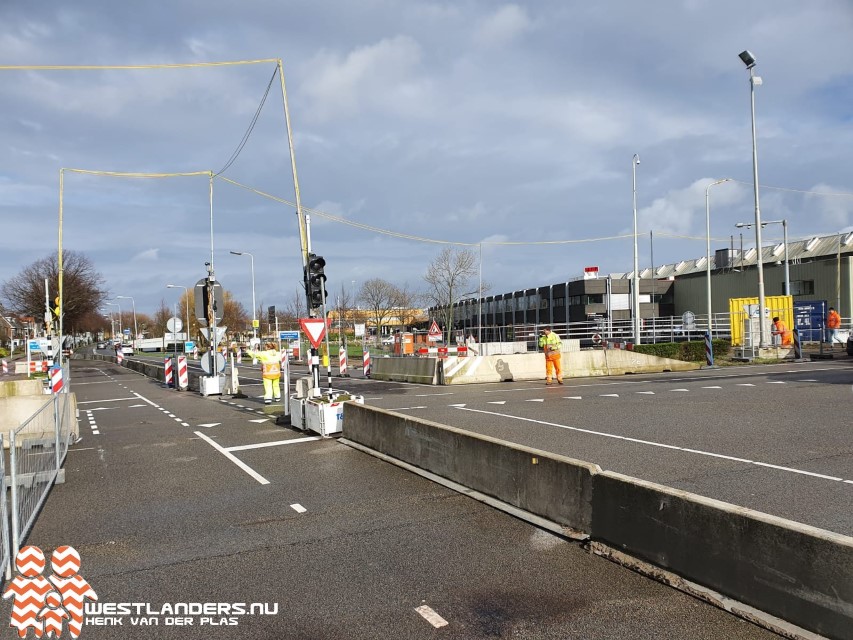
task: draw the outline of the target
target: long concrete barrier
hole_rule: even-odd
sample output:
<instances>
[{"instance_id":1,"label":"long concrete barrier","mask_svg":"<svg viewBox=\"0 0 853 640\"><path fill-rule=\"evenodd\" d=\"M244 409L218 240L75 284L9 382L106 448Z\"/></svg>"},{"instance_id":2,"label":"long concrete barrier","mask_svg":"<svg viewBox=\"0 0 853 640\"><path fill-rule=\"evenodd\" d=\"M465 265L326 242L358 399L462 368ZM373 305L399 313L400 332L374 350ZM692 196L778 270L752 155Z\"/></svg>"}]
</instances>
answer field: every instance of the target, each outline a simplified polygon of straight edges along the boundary
<instances>
[{"instance_id":1,"label":"long concrete barrier","mask_svg":"<svg viewBox=\"0 0 853 640\"><path fill-rule=\"evenodd\" d=\"M691 593L790 637L812 637L809 632L840 640L853 638L853 538L619 474L601 471L597 465L517 445L444 425L364 405L346 403L343 430L343 441L450 481L570 530L572 537L589 536L591 547L610 549L608 557L630 556L706 589L688 589ZM747 606L726 607L727 598Z\"/></svg>"},{"instance_id":2,"label":"long concrete barrier","mask_svg":"<svg viewBox=\"0 0 853 640\"><path fill-rule=\"evenodd\" d=\"M575 532L587 532L591 529L592 476L599 470L597 466L458 429L360 404L347 403L345 407L344 438L495 498L507 504L543 517Z\"/></svg>"},{"instance_id":3,"label":"long concrete barrier","mask_svg":"<svg viewBox=\"0 0 853 640\"><path fill-rule=\"evenodd\" d=\"M373 379L406 382L418 382L426 384L466 384L514 381L544 380L545 374L544 355L535 353L458 357L449 357L445 360L428 357L392 357L375 359L372 374ZM564 351L562 361L565 378L620 375L631 373L647 373L673 371L690 371L700 369L700 363L687 362L624 350L608 349L607 350Z\"/></svg>"}]
</instances>

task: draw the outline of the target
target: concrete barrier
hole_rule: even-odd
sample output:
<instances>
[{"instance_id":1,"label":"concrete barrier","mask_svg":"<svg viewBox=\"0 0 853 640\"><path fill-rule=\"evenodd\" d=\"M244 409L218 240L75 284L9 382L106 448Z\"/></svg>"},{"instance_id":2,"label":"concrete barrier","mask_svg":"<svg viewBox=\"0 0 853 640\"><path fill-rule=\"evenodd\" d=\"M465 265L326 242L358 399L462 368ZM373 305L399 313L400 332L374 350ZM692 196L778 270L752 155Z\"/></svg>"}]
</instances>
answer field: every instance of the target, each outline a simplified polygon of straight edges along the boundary
<instances>
[{"instance_id":1,"label":"concrete barrier","mask_svg":"<svg viewBox=\"0 0 853 640\"><path fill-rule=\"evenodd\" d=\"M343 427L344 440L415 469L435 475L497 500L534 517L555 523L575 537L589 536L592 549L662 580L662 573L671 572L679 580L663 580L788 637L812 637L808 632L849 640L853 626L853 538L612 472L602 472L597 465L532 449L459 429L365 405L348 404ZM664 571L648 571L638 565L646 563Z\"/></svg>"},{"instance_id":2,"label":"concrete barrier","mask_svg":"<svg viewBox=\"0 0 853 640\"><path fill-rule=\"evenodd\" d=\"M372 357L370 374L372 379L400 382L409 382L438 385L437 368L437 359L432 357Z\"/></svg>"},{"instance_id":3,"label":"concrete barrier","mask_svg":"<svg viewBox=\"0 0 853 640\"><path fill-rule=\"evenodd\" d=\"M829 638L853 638L853 538L830 532L737 506L611 472L602 472L593 476L592 538L777 617Z\"/></svg>"},{"instance_id":4,"label":"concrete barrier","mask_svg":"<svg viewBox=\"0 0 853 640\"><path fill-rule=\"evenodd\" d=\"M39 411L47 404L52 402L54 396L44 393L44 386L41 380L16 380L0 382L0 431L3 435L3 446L8 449L10 438L10 432L17 429ZM72 421L71 430L77 433L77 402L75 393L69 393L68 396L71 403L70 414Z\"/></svg>"},{"instance_id":5,"label":"concrete barrier","mask_svg":"<svg viewBox=\"0 0 853 640\"><path fill-rule=\"evenodd\" d=\"M524 511L540 516L576 532L589 532L591 525L592 475L599 470L597 466L458 429L360 404L347 403L342 434L346 439L410 464L484 494Z\"/></svg>"}]
</instances>

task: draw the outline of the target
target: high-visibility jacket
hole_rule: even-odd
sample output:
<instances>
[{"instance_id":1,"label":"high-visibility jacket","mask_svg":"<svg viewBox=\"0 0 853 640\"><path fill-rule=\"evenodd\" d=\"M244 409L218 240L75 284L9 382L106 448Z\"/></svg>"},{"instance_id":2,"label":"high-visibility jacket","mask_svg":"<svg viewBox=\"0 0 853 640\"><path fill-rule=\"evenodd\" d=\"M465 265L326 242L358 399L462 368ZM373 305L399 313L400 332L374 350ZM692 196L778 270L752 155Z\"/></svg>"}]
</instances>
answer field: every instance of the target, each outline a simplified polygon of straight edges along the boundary
<instances>
[{"instance_id":1,"label":"high-visibility jacket","mask_svg":"<svg viewBox=\"0 0 853 640\"><path fill-rule=\"evenodd\" d=\"M553 353L561 353L561 341L559 337L555 332L551 331L546 335L540 336L539 341L539 347L543 349L546 354Z\"/></svg>"},{"instance_id":2,"label":"high-visibility jacket","mask_svg":"<svg viewBox=\"0 0 853 640\"><path fill-rule=\"evenodd\" d=\"M772 332L779 335L783 346L792 344L792 333L787 327L783 320L779 320L774 324L776 331Z\"/></svg>"},{"instance_id":3,"label":"high-visibility jacket","mask_svg":"<svg viewBox=\"0 0 853 640\"><path fill-rule=\"evenodd\" d=\"M832 329L838 329L841 324L841 318L837 311L831 310L827 317L826 324L827 328Z\"/></svg>"},{"instance_id":4,"label":"high-visibility jacket","mask_svg":"<svg viewBox=\"0 0 853 640\"><path fill-rule=\"evenodd\" d=\"M246 352L250 357L255 358L261 363L262 375L263 379L278 379L281 375L281 355L277 350L251 351Z\"/></svg>"}]
</instances>

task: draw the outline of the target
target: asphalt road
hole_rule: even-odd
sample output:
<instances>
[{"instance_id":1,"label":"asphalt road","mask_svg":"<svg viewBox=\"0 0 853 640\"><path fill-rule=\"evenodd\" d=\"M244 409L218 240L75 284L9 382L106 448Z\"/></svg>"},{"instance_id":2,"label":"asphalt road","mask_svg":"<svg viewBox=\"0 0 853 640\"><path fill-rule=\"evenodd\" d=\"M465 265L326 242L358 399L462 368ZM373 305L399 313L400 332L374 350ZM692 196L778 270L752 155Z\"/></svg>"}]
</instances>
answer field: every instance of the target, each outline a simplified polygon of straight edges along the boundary
<instances>
[{"instance_id":1,"label":"asphalt road","mask_svg":"<svg viewBox=\"0 0 853 640\"><path fill-rule=\"evenodd\" d=\"M70 448L66 462L67 482L54 487L27 542L47 550L72 544L82 555L81 574L97 593L102 613L88 615L82 638L488 638L669 639L768 638L777 636L586 552L579 544L561 539L331 439L319 439L274 425L260 413L257 397L236 406L222 400L168 390L130 371L105 362L73 360L71 381L79 403L83 441ZM223 612L217 615L171 614L165 604L202 602ZM266 603L270 615L236 615L228 603ZM114 608L117 603L139 603L153 614L132 616ZM416 390L396 387L381 402L398 403ZM351 380L350 384L378 389L378 382ZM442 410L453 416L469 415L446 404ZM141 625L140 617L158 621L157 627Z\"/></svg>"}]
</instances>

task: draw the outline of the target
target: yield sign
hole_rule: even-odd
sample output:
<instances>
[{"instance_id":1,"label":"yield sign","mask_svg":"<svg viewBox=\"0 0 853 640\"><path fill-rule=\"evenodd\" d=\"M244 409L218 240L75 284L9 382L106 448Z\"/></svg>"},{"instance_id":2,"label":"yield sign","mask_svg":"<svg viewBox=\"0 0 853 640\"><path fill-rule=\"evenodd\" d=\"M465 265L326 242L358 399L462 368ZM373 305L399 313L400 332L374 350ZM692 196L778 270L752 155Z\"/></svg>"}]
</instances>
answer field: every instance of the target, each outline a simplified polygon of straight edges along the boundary
<instances>
[{"instance_id":1,"label":"yield sign","mask_svg":"<svg viewBox=\"0 0 853 640\"><path fill-rule=\"evenodd\" d=\"M438 340L442 337L442 333L438 326L436 321L434 319L428 331L428 338L431 340Z\"/></svg>"},{"instance_id":2,"label":"yield sign","mask_svg":"<svg viewBox=\"0 0 853 640\"><path fill-rule=\"evenodd\" d=\"M299 321L302 329L308 337L310 342L314 348L318 348L325 335L326 327L326 322L321 318L301 318Z\"/></svg>"}]
</instances>

